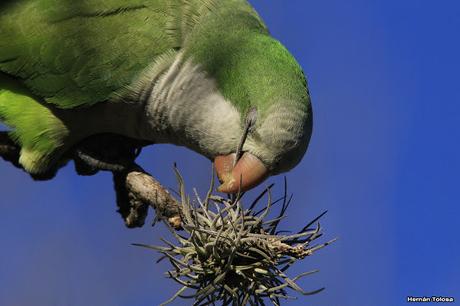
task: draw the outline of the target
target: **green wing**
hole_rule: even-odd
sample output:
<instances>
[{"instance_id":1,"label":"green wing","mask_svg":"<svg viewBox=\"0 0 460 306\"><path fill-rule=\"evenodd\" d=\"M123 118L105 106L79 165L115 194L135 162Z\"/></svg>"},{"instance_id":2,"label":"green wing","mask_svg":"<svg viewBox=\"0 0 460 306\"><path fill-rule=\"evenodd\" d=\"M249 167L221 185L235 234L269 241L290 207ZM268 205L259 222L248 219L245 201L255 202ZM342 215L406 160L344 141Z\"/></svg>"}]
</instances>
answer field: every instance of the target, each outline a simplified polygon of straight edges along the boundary
<instances>
[{"instance_id":1,"label":"green wing","mask_svg":"<svg viewBox=\"0 0 460 306\"><path fill-rule=\"evenodd\" d=\"M0 4L0 71L20 80L35 95L61 108L73 108L79 106L88 106L102 101L106 101L117 95L137 77L159 55L170 49L179 48L180 39L174 36L174 31L166 31L171 21L171 7L178 1L158 0L81 0L77 1L65 0L16 0Z\"/></svg>"}]
</instances>

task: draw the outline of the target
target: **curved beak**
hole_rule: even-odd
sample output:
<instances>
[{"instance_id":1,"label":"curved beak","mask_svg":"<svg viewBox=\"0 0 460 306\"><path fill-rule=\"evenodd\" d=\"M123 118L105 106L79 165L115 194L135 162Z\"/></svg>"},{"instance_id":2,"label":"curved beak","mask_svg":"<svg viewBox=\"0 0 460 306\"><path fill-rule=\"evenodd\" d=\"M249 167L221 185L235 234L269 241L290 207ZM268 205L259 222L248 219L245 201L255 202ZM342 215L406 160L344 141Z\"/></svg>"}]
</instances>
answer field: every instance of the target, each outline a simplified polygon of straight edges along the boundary
<instances>
[{"instance_id":1,"label":"curved beak","mask_svg":"<svg viewBox=\"0 0 460 306\"><path fill-rule=\"evenodd\" d=\"M268 177L268 170L264 164L256 157L250 153L245 152L233 169L233 165L235 157L234 153L227 155L217 156L214 161L217 174L222 185L218 189L219 192L228 193L237 193L241 186L241 191L246 191L258 185Z\"/></svg>"}]
</instances>

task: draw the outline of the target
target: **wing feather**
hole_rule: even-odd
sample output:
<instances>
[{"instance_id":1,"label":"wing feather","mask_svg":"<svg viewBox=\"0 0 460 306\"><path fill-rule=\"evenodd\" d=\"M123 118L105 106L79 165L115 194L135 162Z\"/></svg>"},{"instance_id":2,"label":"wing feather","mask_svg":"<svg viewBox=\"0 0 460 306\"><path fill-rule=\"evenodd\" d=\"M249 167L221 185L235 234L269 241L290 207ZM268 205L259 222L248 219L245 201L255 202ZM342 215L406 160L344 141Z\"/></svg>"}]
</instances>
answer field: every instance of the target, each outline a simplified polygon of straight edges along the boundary
<instances>
[{"instance_id":1,"label":"wing feather","mask_svg":"<svg viewBox=\"0 0 460 306\"><path fill-rule=\"evenodd\" d=\"M80 106L87 106L110 99L126 87L157 57L172 48L178 47L173 33L165 31L171 15L168 11L166 2L170 3L175 1L143 1L139 0L125 1L118 0L100 1L91 0L81 1L49 0L19 0L0 6L0 71L19 79L36 95L61 108L72 108Z\"/></svg>"}]
</instances>

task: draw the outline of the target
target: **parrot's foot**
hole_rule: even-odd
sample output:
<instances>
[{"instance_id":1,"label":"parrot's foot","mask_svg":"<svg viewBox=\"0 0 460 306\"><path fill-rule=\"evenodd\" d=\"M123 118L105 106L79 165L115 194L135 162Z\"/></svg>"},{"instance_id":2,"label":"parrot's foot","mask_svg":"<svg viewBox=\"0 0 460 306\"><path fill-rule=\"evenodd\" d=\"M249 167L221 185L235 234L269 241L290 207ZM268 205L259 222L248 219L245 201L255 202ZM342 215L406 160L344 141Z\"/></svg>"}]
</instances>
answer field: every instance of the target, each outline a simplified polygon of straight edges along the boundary
<instances>
[{"instance_id":1,"label":"parrot's foot","mask_svg":"<svg viewBox=\"0 0 460 306\"><path fill-rule=\"evenodd\" d=\"M76 172L80 175L93 175L101 171L105 171L118 172L122 171L128 167L133 162L126 163L122 162L117 164L115 161L110 162L106 162L86 153L81 150L76 150L74 158Z\"/></svg>"},{"instance_id":2,"label":"parrot's foot","mask_svg":"<svg viewBox=\"0 0 460 306\"><path fill-rule=\"evenodd\" d=\"M122 172L132 166L140 151L143 146L148 145L145 143L141 143L135 140L118 135L107 134L93 136L86 139L78 145L74 152L73 158L75 163L75 169L79 175L93 175L100 171Z\"/></svg>"},{"instance_id":3,"label":"parrot's foot","mask_svg":"<svg viewBox=\"0 0 460 306\"><path fill-rule=\"evenodd\" d=\"M127 189L126 184L127 176L129 172L126 171L122 172L113 172L113 178L116 195L116 200L118 208L118 212L122 217L127 227L130 228L142 227L145 223L148 212L149 205L142 201L138 199Z\"/></svg>"},{"instance_id":4,"label":"parrot's foot","mask_svg":"<svg viewBox=\"0 0 460 306\"><path fill-rule=\"evenodd\" d=\"M101 134L89 137L76 146L73 155L76 170L79 175L93 175L101 171L111 171L113 175L118 210L125 222L125 225L130 228L142 227L146 220L149 205L142 201L137 199L131 191L127 189L126 184L127 177L130 171L136 168L135 161L139 154L142 147L149 144L132 139L123 136L111 134Z\"/></svg>"}]
</instances>

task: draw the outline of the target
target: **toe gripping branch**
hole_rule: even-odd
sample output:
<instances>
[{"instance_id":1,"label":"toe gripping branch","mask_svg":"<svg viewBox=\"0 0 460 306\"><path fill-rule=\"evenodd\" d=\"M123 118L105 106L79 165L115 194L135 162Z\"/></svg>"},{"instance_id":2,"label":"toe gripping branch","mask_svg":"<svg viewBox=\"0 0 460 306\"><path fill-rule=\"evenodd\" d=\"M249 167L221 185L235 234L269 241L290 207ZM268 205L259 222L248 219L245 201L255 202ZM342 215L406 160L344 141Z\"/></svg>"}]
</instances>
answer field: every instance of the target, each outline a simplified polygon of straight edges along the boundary
<instances>
[{"instance_id":1,"label":"toe gripping branch","mask_svg":"<svg viewBox=\"0 0 460 306\"><path fill-rule=\"evenodd\" d=\"M138 141L118 135L105 134L91 137L81 142L74 151L73 159L74 159L77 172L81 175L92 175L100 171L112 171L118 209L127 227L131 228L142 227L145 223L149 206L155 209L157 215L157 219L163 219L170 224L173 228L180 229L181 223L179 204L159 182L134 162L140 153L142 147L151 144Z\"/></svg>"}]
</instances>

